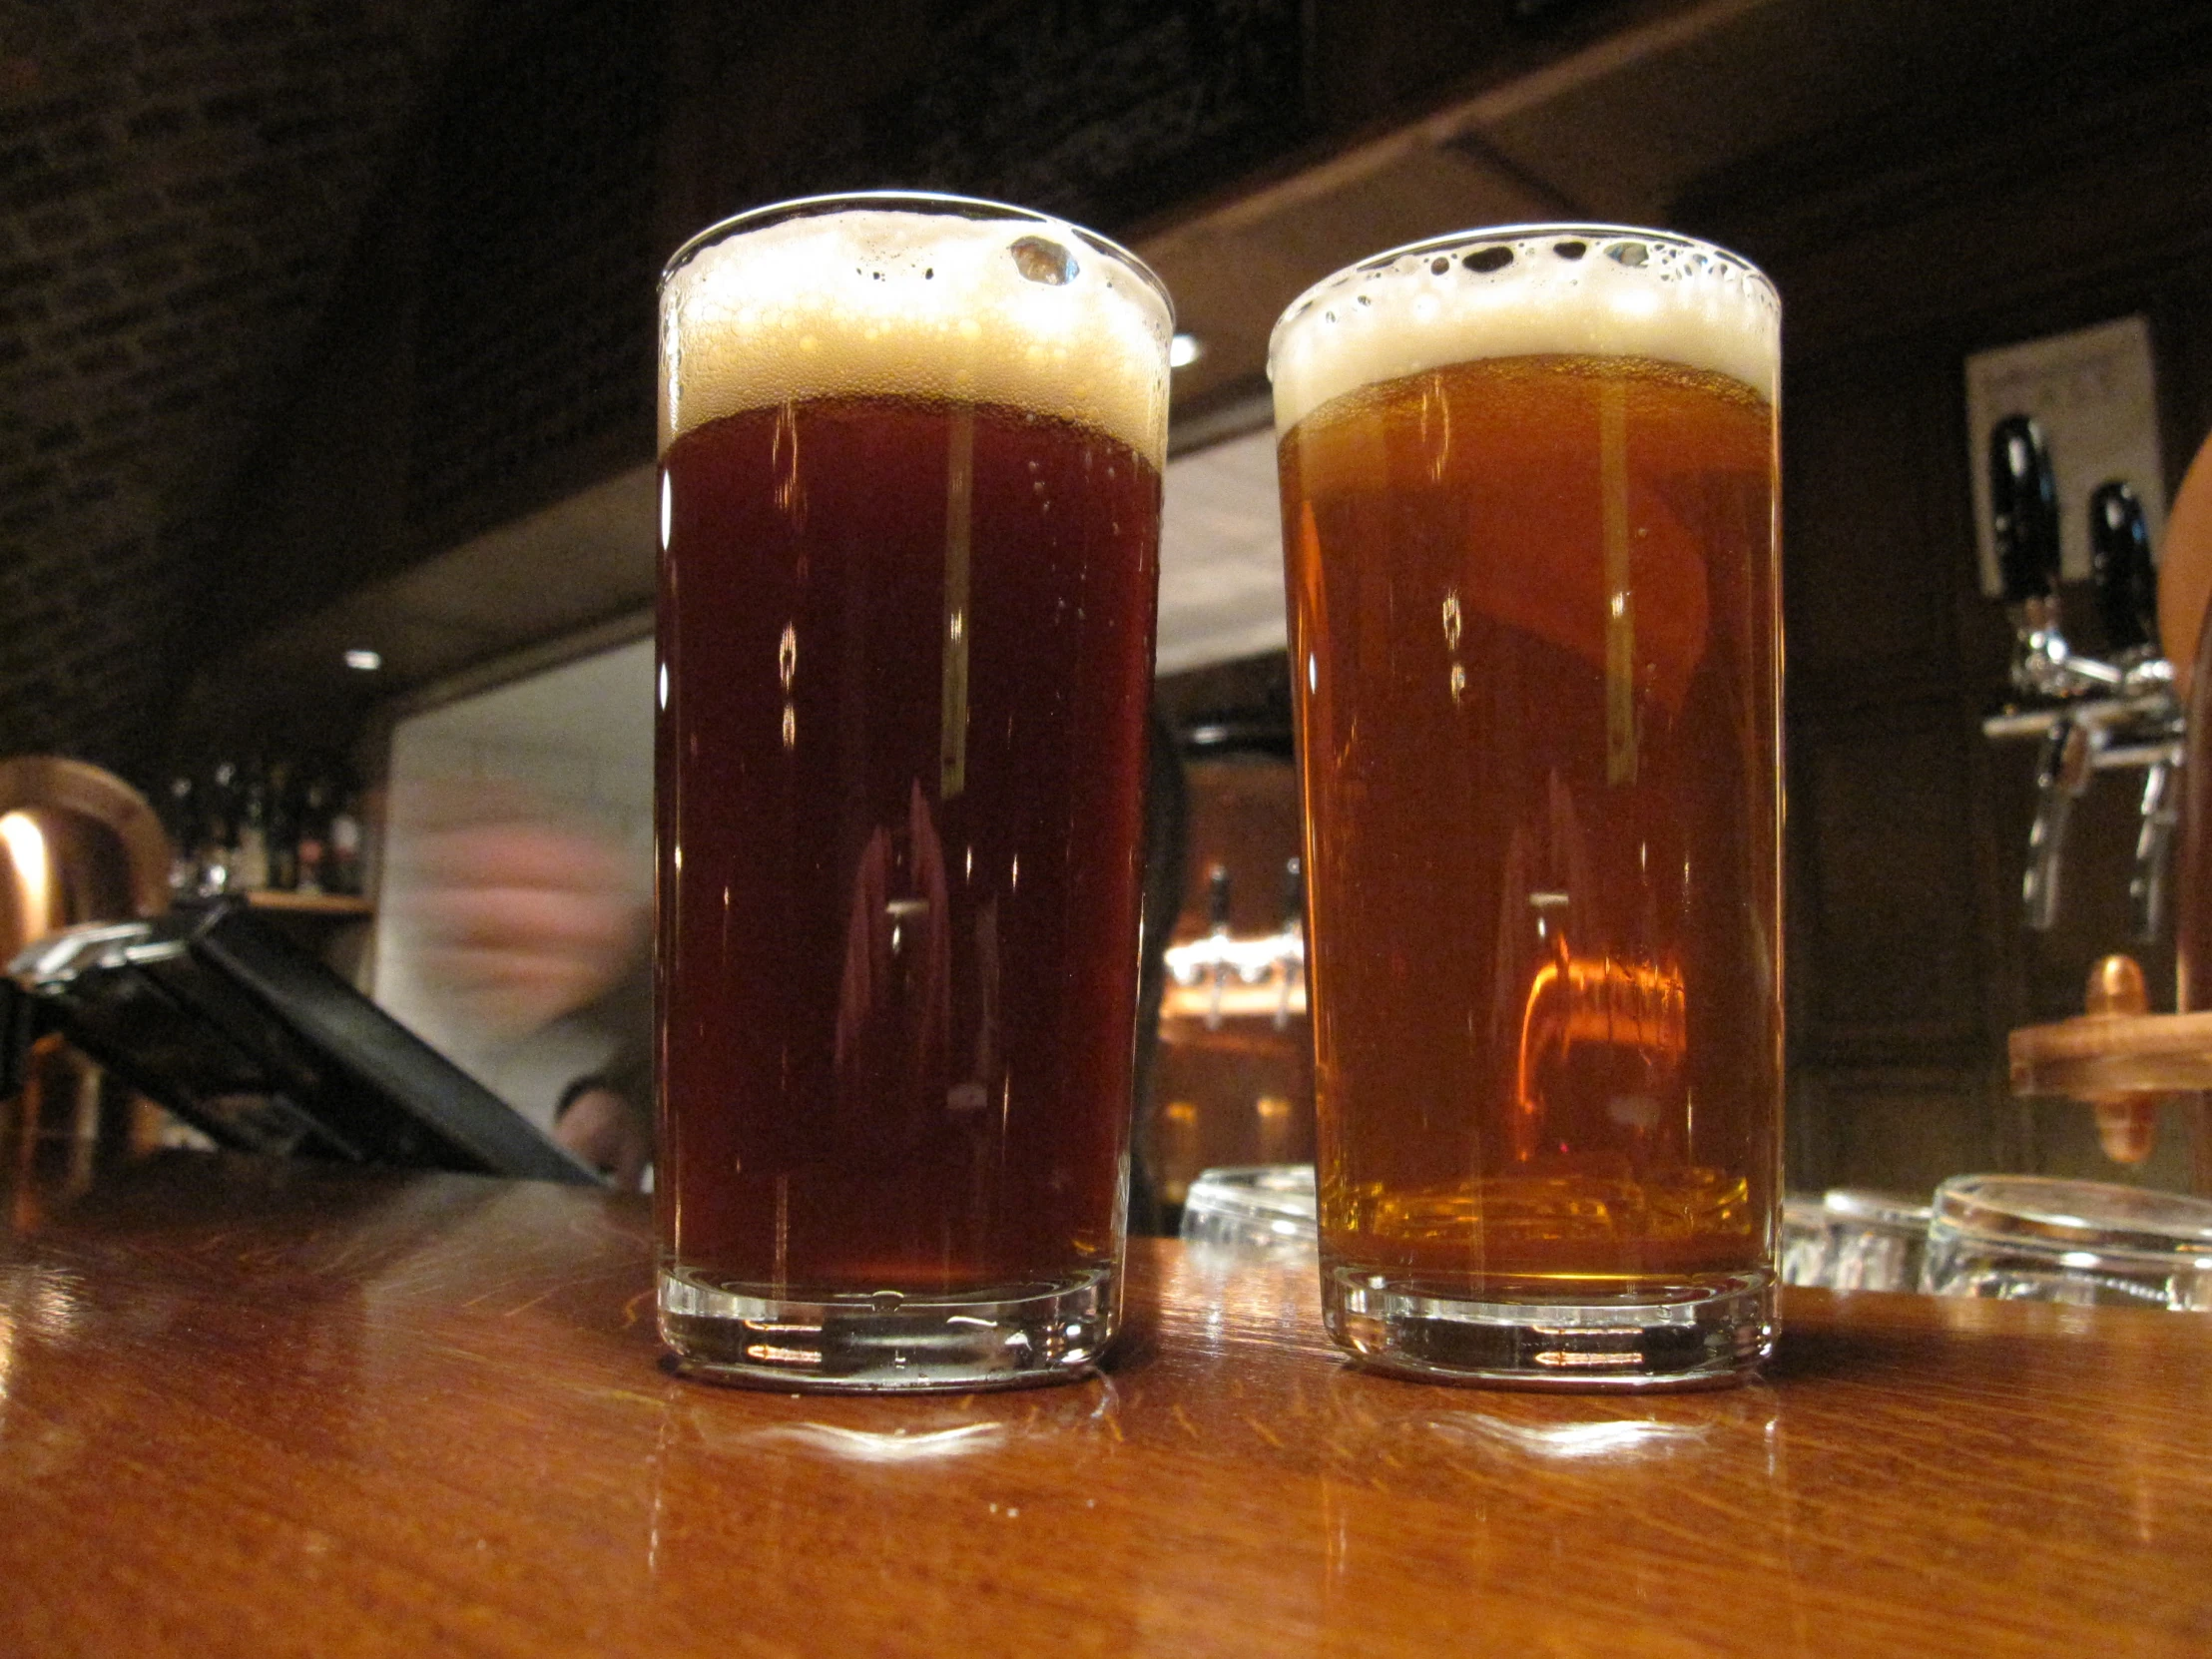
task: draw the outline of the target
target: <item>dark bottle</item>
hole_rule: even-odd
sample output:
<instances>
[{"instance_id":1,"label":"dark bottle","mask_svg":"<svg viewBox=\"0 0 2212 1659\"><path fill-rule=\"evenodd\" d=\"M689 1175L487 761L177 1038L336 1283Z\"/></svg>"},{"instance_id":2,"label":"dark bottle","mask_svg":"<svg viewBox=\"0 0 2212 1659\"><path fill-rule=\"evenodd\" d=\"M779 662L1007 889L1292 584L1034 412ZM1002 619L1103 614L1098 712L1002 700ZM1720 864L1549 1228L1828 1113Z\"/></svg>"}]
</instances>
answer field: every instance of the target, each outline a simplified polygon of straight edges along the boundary
<instances>
[{"instance_id":1,"label":"dark bottle","mask_svg":"<svg viewBox=\"0 0 2212 1659\"><path fill-rule=\"evenodd\" d=\"M233 890L240 885L237 878L242 801L240 769L235 762L220 759L211 769L203 795L204 837L200 857L200 888L205 894Z\"/></svg>"},{"instance_id":2,"label":"dark bottle","mask_svg":"<svg viewBox=\"0 0 2212 1659\"><path fill-rule=\"evenodd\" d=\"M201 851L205 837L202 793L196 781L187 773L171 779L161 814L172 847L169 883L173 897L196 896L201 885Z\"/></svg>"},{"instance_id":3,"label":"dark bottle","mask_svg":"<svg viewBox=\"0 0 2212 1659\"><path fill-rule=\"evenodd\" d=\"M269 793L266 771L257 761L240 770L237 792L236 831L233 842L236 851L231 866L229 885L236 890L265 890L270 884L269 833Z\"/></svg>"},{"instance_id":4,"label":"dark bottle","mask_svg":"<svg viewBox=\"0 0 2212 1659\"><path fill-rule=\"evenodd\" d=\"M318 894L333 890L328 884L330 873L329 836L331 814L331 791L327 780L319 774L307 774L301 790L296 839L297 887L301 892Z\"/></svg>"},{"instance_id":5,"label":"dark bottle","mask_svg":"<svg viewBox=\"0 0 2212 1659\"><path fill-rule=\"evenodd\" d=\"M355 896L362 891L362 829L355 792L341 784L333 786L332 807L326 833L324 887L327 892Z\"/></svg>"},{"instance_id":6,"label":"dark bottle","mask_svg":"<svg viewBox=\"0 0 2212 1659\"><path fill-rule=\"evenodd\" d=\"M267 842L269 886L281 890L295 890L299 881L297 779L292 769L281 761L271 764L267 772Z\"/></svg>"}]
</instances>

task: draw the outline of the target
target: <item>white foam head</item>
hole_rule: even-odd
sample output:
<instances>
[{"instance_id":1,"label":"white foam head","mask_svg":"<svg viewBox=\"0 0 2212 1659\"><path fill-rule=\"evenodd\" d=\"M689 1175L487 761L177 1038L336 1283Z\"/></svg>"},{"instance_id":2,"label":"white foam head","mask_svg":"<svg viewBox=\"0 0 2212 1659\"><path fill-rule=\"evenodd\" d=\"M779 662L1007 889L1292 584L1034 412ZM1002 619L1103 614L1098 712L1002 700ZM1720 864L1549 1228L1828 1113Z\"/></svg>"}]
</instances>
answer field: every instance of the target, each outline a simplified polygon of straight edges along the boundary
<instances>
[{"instance_id":1,"label":"white foam head","mask_svg":"<svg viewBox=\"0 0 2212 1659\"><path fill-rule=\"evenodd\" d=\"M1165 453L1172 309L1156 278L1132 257L1070 225L1038 215L973 203L933 212L928 199L854 198L829 212L810 204L769 211L706 233L673 262L661 287L660 445L719 416L799 399L887 395L1011 406L1101 429L1159 465Z\"/></svg>"},{"instance_id":2,"label":"white foam head","mask_svg":"<svg viewBox=\"0 0 2212 1659\"><path fill-rule=\"evenodd\" d=\"M1620 227L1504 227L1465 233L1377 256L1315 284L1282 315L1271 336L1269 364L1278 430L1287 432L1314 409L1360 388L1459 362L1536 354L1638 356L1728 375L1773 401L1779 385L1781 303L1771 283L1749 264L1712 246L1665 234Z\"/></svg>"}]
</instances>

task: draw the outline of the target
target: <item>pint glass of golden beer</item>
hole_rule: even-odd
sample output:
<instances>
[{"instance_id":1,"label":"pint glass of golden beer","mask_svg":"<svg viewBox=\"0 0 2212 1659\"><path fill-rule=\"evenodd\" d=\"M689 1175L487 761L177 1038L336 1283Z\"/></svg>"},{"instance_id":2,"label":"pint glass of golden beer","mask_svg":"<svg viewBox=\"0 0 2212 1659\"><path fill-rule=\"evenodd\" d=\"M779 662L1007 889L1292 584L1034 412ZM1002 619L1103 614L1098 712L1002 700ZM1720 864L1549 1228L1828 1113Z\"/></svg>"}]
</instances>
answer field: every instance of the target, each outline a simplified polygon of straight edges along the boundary
<instances>
[{"instance_id":1,"label":"pint glass of golden beer","mask_svg":"<svg viewBox=\"0 0 2212 1659\"><path fill-rule=\"evenodd\" d=\"M1541 1385L1636 1387L1726 1381L1756 1366L1773 1346L1782 1059L1777 403L1780 303L1760 273L1720 249L1649 231L1566 225L1483 230L1387 253L1327 278L1286 311L1271 340L1306 826L1324 1309L1333 1338L1377 1366L1423 1377Z\"/></svg>"},{"instance_id":2,"label":"pint glass of golden beer","mask_svg":"<svg viewBox=\"0 0 2212 1659\"><path fill-rule=\"evenodd\" d=\"M1124 1239L1146 748L1171 321L1165 290L1135 258L1079 228L1018 209L937 196L878 195L784 204L716 226L678 253L662 282L657 837L660 1329L685 1370L788 1388L976 1388L1082 1375L1113 1333Z\"/></svg>"}]
</instances>

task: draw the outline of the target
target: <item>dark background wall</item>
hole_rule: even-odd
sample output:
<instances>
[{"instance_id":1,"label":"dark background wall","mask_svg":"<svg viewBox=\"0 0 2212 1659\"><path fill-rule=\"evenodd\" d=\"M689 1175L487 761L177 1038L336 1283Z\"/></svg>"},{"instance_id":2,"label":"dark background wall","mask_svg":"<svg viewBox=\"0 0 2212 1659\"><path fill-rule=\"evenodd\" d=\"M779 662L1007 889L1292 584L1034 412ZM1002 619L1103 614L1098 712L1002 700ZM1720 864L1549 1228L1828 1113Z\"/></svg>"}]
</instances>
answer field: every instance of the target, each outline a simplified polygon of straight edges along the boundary
<instances>
[{"instance_id":1,"label":"dark background wall","mask_svg":"<svg viewBox=\"0 0 2212 1659\"><path fill-rule=\"evenodd\" d=\"M212 673L259 636L652 456L652 288L660 263L691 230L741 207L804 191L906 183L1017 197L1136 239L1492 84L1699 10L1692 0L832 0L800 9L694 0L90 1L17 7L0 62L0 753L58 749L110 764L146 785L213 743L344 744L378 693L339 669L242 689ZM1774 273L1788 300L1787 492L1794 1179L1919 1185L1965 1166L2096 1168L2085 1113L2015 1107L2002 1087L2003 1032L2072 1008L2087 959L2122 936L2127 804L2107 787L2086 806L2076 877L2058 932L2029 939L2015 923L2030 756L1990 749L1977 730L2002 681L2003 618L1974 588L1960 366L1971 349L2141 309L2152 318L2169 470L2175 477L2212 418L2212 13L2134 2L2090 8L1987 2L1993 49L1872 87L1830 128L1689 182L1667 217L1740 248ZM1725 129L1728 111L1700 105L1680 120Z\"/></svg>"},{"instance_id":2,"label":"dark background wall","mask_svg":"<svg viewBox=\"0 0 2212 1659\"><path fill-rule=\"evenodd\" d=\"M208 667L278 624L651 456L652 294L659 265L693 229L745 206L813 190L912 184L1024 199L1124 235L1289 169L1473 82L1509 74L1689 0L839 0L794 8L737 0L230 0L178 9L154 0L31 1L0 45L0 589L11 625L0 645L0 752L63 750L153 783L172 759L245 735L341 743L378 694L331 667L317 680L196 694Z\"/></svg>"},{"instance_id":3,"label":"dark background wall","mask_svg":"<svg viewBox=\"0 0 2212 1659\"><path fill-rule=\"evenodd\" d=\"M2079 1012L2089 962L2128 941L2127 881L2140 773L2100 776L2073 826L2058 925L2045 935L2021 927L2019 885L2033 806L2033 745L1991 746L1978 723L2002 697L2010 637L2001 608L1976 587L1963 394L1963 358L1983 348L2141 311L2151 325L2169 493L2212 424L2212 63L2201 16L2172 7L1953 99L1843 131L1702 185L1679 205L1678 222L1744 250L1775 276L1786 298L1785 547L1790 812L1792 1170L1794 1180L1926 1188L1934 1175L1972 1168L2036 1169L2108 1177L2087 1111L2068 1103L2017 1104L2006 1086L2003 1039L2011 1027ZM2171 927L2141 953L2156 1007L2171 1008ZM2185 1138L2171 1112L2151 1179L2186 1185ZM2090 595L2068 588L2067 628L2086 648L2102 645Z\"/></svg>"},{"instance_id":4,"label":"dark background wall","mask_svg":"<svg viewBox=\"0 0 2212 1659\"><path fill-rule=\"evenodd\" d=\"M228 557L237 523L230 505L243 460L307 364L354 236L447 47L451 8L434 2L284 5L229 0L178 8L155 0L102 0L96 5L11 5L0 33L0 752L60 750L145 772L189 664L194 598Z\"/></svg>"}]
</instances>

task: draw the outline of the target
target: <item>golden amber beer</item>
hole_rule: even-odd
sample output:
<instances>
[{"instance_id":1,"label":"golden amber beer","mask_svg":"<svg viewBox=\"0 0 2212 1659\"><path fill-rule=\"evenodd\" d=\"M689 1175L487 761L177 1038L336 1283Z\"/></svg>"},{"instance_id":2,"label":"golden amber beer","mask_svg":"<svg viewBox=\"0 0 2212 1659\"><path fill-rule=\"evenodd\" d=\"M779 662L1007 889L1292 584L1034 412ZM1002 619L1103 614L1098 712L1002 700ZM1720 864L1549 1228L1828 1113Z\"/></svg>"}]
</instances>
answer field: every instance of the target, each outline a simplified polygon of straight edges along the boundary
<instances>
[{"instance_id":1,"label":"golden amber beer","mask_svg":"<svg viewBox=\"0 0 2212 1659\"><path fill-rule=\"evenodd\" d=\"M679 254L664 280L657 828L660 1312L663 1337L691 1372L788 1387L969 1388L1082 1375L1112 1335L1124 1239L1146 749L1171 313L1156 279L1129 256L1079 229L1026 211L946 198L881 195L783 205L716 227Z\"/></svg>"},{"instance_id":2,"label":"golden amber beer","mask_svg":"<svg viewBox=\"0 0 2212 1659\"><path fill-rule=\"evenodd\" d=\"M1780 302L1762 275L1724 251L1657 232L1536 226L1470 233L1381 256L1319 283L1284 315L1271 342L1305 805L1325 1317L1336 1340L1377 1364L1421 1375L1557 1385L1645 1386L1726 1379L1754 1367L1772 1347L1782 1062L1777 398Z\"/></svg>"}]
</instances>

